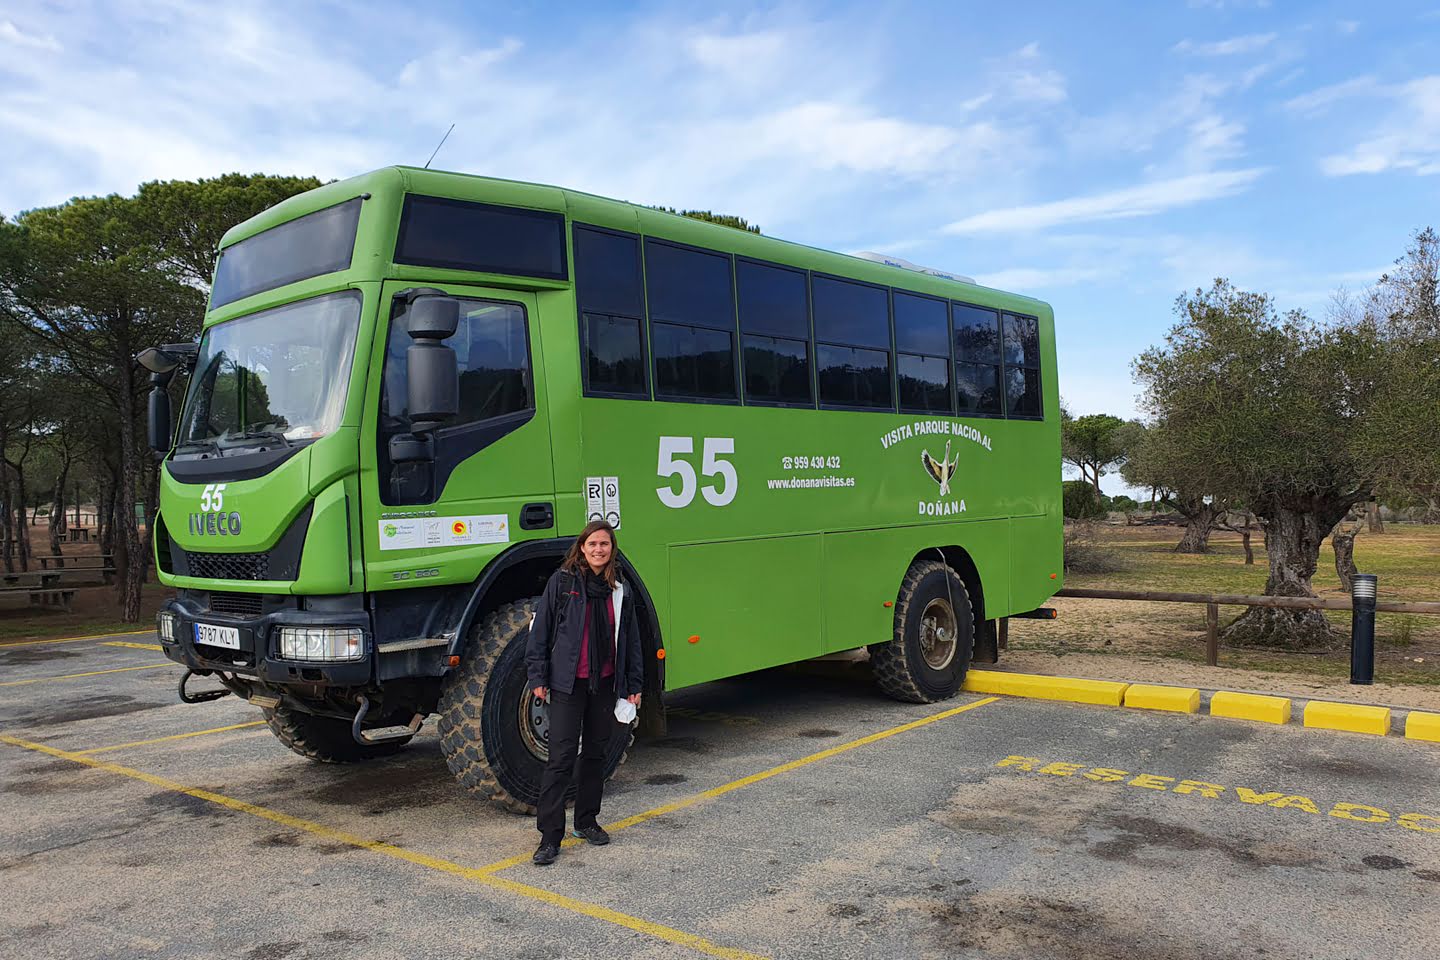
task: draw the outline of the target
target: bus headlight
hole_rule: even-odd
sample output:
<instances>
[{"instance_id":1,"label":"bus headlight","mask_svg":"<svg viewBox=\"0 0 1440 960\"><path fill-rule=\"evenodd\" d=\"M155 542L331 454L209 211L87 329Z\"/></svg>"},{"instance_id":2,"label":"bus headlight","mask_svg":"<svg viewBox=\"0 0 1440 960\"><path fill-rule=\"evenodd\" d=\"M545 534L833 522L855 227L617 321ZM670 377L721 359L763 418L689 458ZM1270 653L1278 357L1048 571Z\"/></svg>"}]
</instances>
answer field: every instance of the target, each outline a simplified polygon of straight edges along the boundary
<instances>
[{"instance_id":1,"label":"bus headlight","mask_svg":"<svg viewBox=\"0 0 1440 960\"><path fill-rule=\"evenodd\" d=\"M359 660L364 657L363 632L357 628L282 626L279 631L281 657L288 660L335 661Z\"/></svg>"},{"instance_id":2,"label":"bus headlight","mask_svg":"<svg viewBox=\"0 0 1440 960\"><path fill-rule=\"evenodd\" d=\"M177 634L178 618L174 613L167 611L160 611L157 616L157 633L162 642L172 644L177 643Z\"/></svg>"}]
</instances>

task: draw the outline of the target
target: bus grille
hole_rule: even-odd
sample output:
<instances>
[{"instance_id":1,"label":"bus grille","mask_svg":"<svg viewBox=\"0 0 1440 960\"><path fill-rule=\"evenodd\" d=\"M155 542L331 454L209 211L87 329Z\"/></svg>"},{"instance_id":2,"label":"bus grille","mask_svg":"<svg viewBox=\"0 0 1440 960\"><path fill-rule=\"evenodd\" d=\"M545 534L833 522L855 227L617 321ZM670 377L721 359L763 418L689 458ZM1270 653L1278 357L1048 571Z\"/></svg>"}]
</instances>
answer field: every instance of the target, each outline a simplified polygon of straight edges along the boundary
<instances>
[{"instance_id":1,"label":"bus grille","mask_svg":"<svg viewBox=\"0 0 1440 960\"><path fill-rule=\"evenodd\" d=\"M232 554L188 552L189 576L211 579L248 580L269 580L269 557L267 553Z\"/></svg>"},{"instance_id":2,"label":"bus grille","mask_svg":"<svg viewBox=\"0 0 1440 960\"><path fill-rule=\"evenodd\" d=\"M263 612L263 596L258 594L247 594L216 592L212 591L209 595L209 610L214 613L237 617L258 618Z\"/></svg>"}]
</instances>

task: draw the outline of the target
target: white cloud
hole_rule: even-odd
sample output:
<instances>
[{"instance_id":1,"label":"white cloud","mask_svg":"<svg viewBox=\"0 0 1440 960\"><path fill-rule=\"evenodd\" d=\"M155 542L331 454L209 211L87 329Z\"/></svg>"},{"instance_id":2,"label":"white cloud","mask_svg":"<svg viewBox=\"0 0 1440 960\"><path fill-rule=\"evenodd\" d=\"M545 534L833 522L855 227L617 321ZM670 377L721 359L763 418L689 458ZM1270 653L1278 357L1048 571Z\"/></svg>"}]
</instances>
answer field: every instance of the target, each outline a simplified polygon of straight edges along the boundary
<instances>
[{"instance_id":1,"label":"white cloud","mask_svg":"<svg viewBox=\"0 0 1440 960\"><path fill-rule=\"evenodd\" d=\"M1197 42L1187 39L1181 41L1172 48L1175 52L1203 56L1226 56L1253 53L1268 47L1278 36L1274 32L1239 36L1220 41L1208 42Z\"/></svg>"},{"instance_id":2,"label":"white cloud","mask_svg":"<svg viewBox=\"0 0 1440 960\"><path fill-rule=\"evenodd\" d=\"M750 33L725 35L712 33L703 33L691 37L687 43L688 52L700 65L725 72L741 74L764 69L781 57L786 49L785 36L778 31L770 30Z\"/></svg>"},{"instance_id":3,"label":"white cloud","mask_svg":"<svg viewBox=\"0 0 1440 960\"><path fill-rule=\"evenodd\" d=\"M1067 224L1148 216L1240 193L1265 172L1261 167L1198 174L1143 184L1112 191L1045 203L994 210L967 217L943 227L945 233L960 234L1031 231Z\"/></svg>"},{"instance_id":4,"label":"white cloud","mask_svg":"<svg viewBox=\"0 0 1440 960\"><path fill-rule=\"evenodd\" d=\"M1369 136L1355 144L1351 149L1323 157L1320 162L1321 171L1329 176L1381 173L1392 170L1413 172L1420 175L1440 174L1440 75L1431 75L1392 87L1385 91L1394 106L1372 130Z\"/></svg>"},{"instance_id":5,"label":"white cloud","mask_svg":"<svg viewBox=\"0 0 1440 960\"><path fill-rule=\"evenodd\" d=\"M62 47L53 35L45 34L34 34L24 31L12 21L8 20L0 20L0 41L7 42L15 46L49 52L57 53L62 51Z\"/></svg>"},{"instance_id":6,"label":"white cloud","mask_svg":"<svg viewBox=\"0 0 1440 960\"><path fill-rule=\"evenodd\" d=\"M1352 97L1371 95L1383 95L1386 90L1373 75L1363 75L1338 83L1325 86L1287 100L1284 104L1285 108L1296 112L1307 113L1318 112L1338 102Z\"/></svg>"},{"instance_id":7,"label":"white cloud","mask_svg":"<svg viewBox=\"0 0 1440 960\"><path fill-rule=\"evenodd\" d=\"M1344 35L1351 35L1357 32L1360 26L1360 22L1353 20L1341 20L1336 22L1336 27L1339 32Z\"/></svg>"}]
</instances>

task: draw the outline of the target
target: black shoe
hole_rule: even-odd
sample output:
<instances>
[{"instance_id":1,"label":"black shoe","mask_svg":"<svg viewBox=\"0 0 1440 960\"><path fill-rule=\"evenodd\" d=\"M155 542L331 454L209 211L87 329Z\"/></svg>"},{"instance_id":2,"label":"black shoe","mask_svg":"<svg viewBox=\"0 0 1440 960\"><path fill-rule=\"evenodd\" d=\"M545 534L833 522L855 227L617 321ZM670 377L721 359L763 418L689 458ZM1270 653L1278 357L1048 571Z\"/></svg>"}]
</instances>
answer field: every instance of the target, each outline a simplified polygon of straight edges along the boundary
<instances>
[{"instance_id":1,"label":"black shoe","mask_svg":"<svg viewBox=\"0 0 1440 960\"><path fill-rule=\"evenodd\" d=\"M582 828L578 827L573 831L573 836L583 839L593 845L605 845L610 843L610 837L604 829L597 825Z\"/></svg>"},{"instance_id":2,"label":"black shoe","mask_svg":"<svg viewBox=\"0 0 1440 960\"><path fill-rule=\"evenodd\" d=\"M546 866L554 863L558 857L559 851L559 845L555 843L542 842L536 850L532 857L532 862L538 866Z\"/></svg>"}]
</instances>

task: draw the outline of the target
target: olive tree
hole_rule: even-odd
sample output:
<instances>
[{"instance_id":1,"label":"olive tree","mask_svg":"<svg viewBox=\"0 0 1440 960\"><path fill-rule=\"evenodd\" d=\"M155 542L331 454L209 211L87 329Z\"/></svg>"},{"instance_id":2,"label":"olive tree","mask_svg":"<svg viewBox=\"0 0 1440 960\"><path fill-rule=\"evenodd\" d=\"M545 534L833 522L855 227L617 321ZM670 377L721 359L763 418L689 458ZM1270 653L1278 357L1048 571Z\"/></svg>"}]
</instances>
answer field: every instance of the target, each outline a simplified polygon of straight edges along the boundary
<instances>
[{"instance_id":1,"label":"olive tree","mask_svg":"<svg viewBox=\"0 0 1440 960\"><path fill-rule=\"evenodd\" d=\"M1266 595L1308 598L1322 542L1353 505L1368 499L1378 479L1377 464L1368 458L1362 441L1377 411L1378 387L1399 373L1393 342L1372 322L1319 325L1297 310L1279 316L1269 295L1238 290L1222 278L1209 289L1181 295L1174 305L1178 320L1161 345L1145 351L1133 364L1146 410L1164 431L1163 457L1169 474L1186 477L1216 498L1242 501L1255 513L1265 533L1269 566ZM1320 611L1252 607L1225 630L1229 641L1277 646L1312 647L1328 645L1335 639Z\"/></svg>"}]
</instances>

